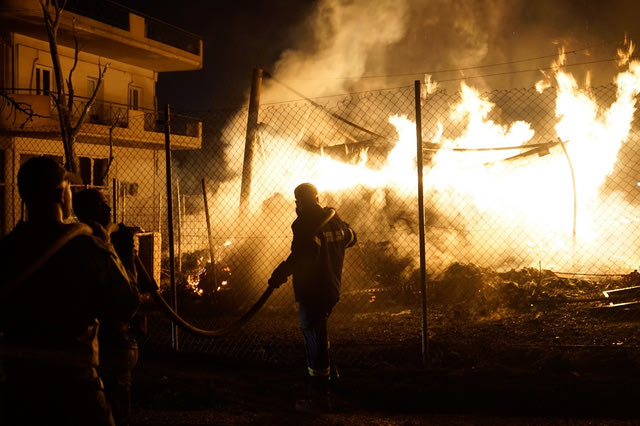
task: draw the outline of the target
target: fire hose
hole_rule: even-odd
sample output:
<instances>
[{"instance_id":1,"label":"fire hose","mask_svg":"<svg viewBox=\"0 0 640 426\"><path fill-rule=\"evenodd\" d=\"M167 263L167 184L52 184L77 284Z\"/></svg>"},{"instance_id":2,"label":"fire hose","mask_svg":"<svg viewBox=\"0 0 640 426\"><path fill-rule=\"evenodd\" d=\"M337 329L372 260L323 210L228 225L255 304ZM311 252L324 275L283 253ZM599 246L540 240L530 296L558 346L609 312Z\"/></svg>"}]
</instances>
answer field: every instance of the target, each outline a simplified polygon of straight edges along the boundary
<instances>
[{"instance_id":1,"label":"fire hose","mask_svg":"<svg viewBox=\"0 0 640 426\"><path fill-rule=\"evenodd\" d=\"M151 290L151 295L155 302L159 305L175 324L182 327L188 331L199 335L212 337L224 335L246 323L250 319L259 311L273 292L274 287L269 286L249 310L239 318L227 326L218 329L210 330L206 330L198 328L184 320L167 302L157 290L158 286L154 279L150 277L144 266L138 256L135 256L136 266L139 272L143 274L146 281L155 283L155 289ZM330 209L329 213L318 226L314 231L314 235L330 221L334 217L336 213L334 209Z\"/></svg>"},{"instance_id":2,"label":"fire hose","mask_svg":"<svg viewBox=\"0 0 640 426\"><path fill-rule=\"evenodd\" d=\"M152 298L163 310L175 324L194 334L211 337L224 335L244 324L259 311L273 292L274 287L269 286L251 308L235 321L227 326L212 330L201 329L192 325L182 318L169 304L158 291L159 286L149 274L140 259L136 254L135 259L137 271L148 282L155 284L155 288L150 291ZM62 235L40 256L17 276L7 282L0 292L0 299L6 298L16 287L29 278L63 247L72 240L81 235L91 236L93 232L89 226L84 224L74 224ZM316 229L314 235L335 216L335 210L331 209L328 215Z\"/></svg>"},{"instance_id":3,"label":"fire hose","mask_svg":"<svg viewBox=\"0 0 640 426\"><path fill-rule=\"evenodd\" d=\"M262 295L246 313L229 325L218 329L208 330L198 328L189 323L180 316L169 304L162 296L158 290L156 285L156 289L152 289L150 293L153 299L163 310L175 324L195 334L211 337L224 335L244 324L250 319L259 311L270 296L275 288L269 287L264 291ZM137 270L144 275L144 279L154 283L154 279L150 277L139 257L135 256Z\"/></svg>"}]
</instances>

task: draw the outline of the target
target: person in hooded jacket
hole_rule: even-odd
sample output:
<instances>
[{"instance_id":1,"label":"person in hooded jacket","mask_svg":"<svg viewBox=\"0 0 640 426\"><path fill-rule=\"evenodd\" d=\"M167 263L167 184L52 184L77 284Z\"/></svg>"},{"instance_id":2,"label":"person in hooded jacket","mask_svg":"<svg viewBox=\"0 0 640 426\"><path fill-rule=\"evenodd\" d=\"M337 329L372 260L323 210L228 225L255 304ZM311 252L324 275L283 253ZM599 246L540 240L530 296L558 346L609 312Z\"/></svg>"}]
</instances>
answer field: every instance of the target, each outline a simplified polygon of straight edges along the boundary
<instances>
[{"instance_id":1,"label":"person in hooded jacket","mask_svg":"<svg viewBox=\"0 0 640 426\"><path fill-rule=\"evenodd\" d=\"M317 188L309 183L302 183L294 189L297 217L291 226L293 233L291 252L287 259L278 265L269 279L269 285L276 288L286 282L289 276L293 275L293 288L298 307L307 363L310 391L309 396L296 402L296 409L300 411L325 411L331 409L329 382L331 371L327 325L328 318L339 299L345 250L356 243L356 235L349 225L341 219L333 208L320 206Z\"/></svg>"}]
</instances>

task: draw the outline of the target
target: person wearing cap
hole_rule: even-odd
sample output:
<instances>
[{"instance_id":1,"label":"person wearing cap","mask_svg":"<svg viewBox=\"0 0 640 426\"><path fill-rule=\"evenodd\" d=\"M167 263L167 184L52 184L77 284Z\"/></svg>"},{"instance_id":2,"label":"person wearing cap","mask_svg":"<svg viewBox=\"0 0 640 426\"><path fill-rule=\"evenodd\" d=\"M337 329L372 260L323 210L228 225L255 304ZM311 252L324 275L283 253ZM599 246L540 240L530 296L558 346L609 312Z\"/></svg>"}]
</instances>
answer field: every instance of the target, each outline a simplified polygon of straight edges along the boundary
<instances>
[{"instance_id":1,"label":"person wearing cap","mask_svg":"<svg viewBox=\"0 0 640 426\"><path fill-rule=\"evenodd\" d=\"M130 321L115 318L101 324L98 336L100 348L100 375L104 383L106 396L112 408L114 419L117 425L129 425L131 406L132 373L138 360L138 347L136 336L144 335L144 318L137 313ZM139 274L136 265L137 252L134 243L134 228L128 227L121 223L117 225L111 222L111 208L104 193L94 188L86 188L76 193L73 198L74 212L79 221L88 225L92 228L94 236L100 238L104 243L112 246L129 275L135 282L140 293L148 293L158 288L155 282L146 281L147 274Z\"/></svg>"},{"instance_id":2,"label":"person wearing cap","mask_svg":"<svg viewBox=\"0 0 640 426\"><path fill-rule=\"evenodd\" d=\"M286 282L289 275L293 275L293 290L299 309L300 322L306 355L310 391L308 397L296 402L296 410L301 411L326 411L331 409L329 386L331 371L327 330L327 322L330 314L339 299L345 249L356 244L356 234L347 223L341 220L333 208L320 206L317 188L309 183L302 183L294 189L297 217L291 226L293 233L291 252L287 259L278 265L269 279L269 285L276 288Z\"/></svg>"},{"instance_id":3,"label":"person wearing cap","mask_svg":"<svg viewBox=\"0 0 640 426\"><path fill-rule=\"evenodd\" d=\"M72 213L71 181L76 181L77 177L66 172L63 167L50 157L41 156L28 159L18 171L18 191L26 207L27 219L19 223L0 243L0 332L3 336L1 355L6 378L5 424L54 425L115 425L98 370L99 363L98 332L101 323L117 320L128 321L139 307L139 294L113 250L94 236L86 225L65 223Z\"/></svg>"}]
</instances>

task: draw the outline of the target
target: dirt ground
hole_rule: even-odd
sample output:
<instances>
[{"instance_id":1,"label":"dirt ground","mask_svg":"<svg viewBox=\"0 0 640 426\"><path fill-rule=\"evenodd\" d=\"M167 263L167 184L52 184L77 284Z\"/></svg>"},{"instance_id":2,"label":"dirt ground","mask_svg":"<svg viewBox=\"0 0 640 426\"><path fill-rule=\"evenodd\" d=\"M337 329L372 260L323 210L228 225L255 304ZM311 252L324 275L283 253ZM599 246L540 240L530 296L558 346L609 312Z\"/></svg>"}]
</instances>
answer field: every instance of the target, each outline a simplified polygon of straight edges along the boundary
<instances>
[{"instance_id":1,"label":"dirt ground","mask_svg":"<svg viewBox=\"0 0 640 426\"><path fill-rule=\"evenodd\" d=\"M133 425L300 425L416 425L427 424L456 425L583 425L640 424L640 311L635 303L621 309L610 309L600 304L603 289L638 283L636 274L619 281L596 283L554 276L534 277L529 270L496 278L468 267L455 269L439 283L447 286L430 288L428 365L421 363L422 343L414 325L420 322L420 307L396 299L385 302L384 292L377 294L377 302L357 311L346 296L342 302L341 321L329 325L336 342L334 352L342 376L333 389L335 410L331 413L313 416L295 413L294 403L304 387L304 362L299 339L269 326L287 321L295 323L295 315L265 308L258 319L247 324L246 335L262 337L251 341L262 353L278 355L248 362L233 356L219 357L203 351L170 352L167 345L144 344L135 376Z\"/></svg>"},{"instance_id":2,"label":"dirt ground","mask_svg":"<svg viewBox=\"0 0 640 426\"><path fill-rule=\"evenodd\" d=\"M455 425L480 424L548 425L573 424L640 424L640 415L637 401L640 396L637 371L627 375L614 365L611 371L577 373L566 365L559 365L542 372L537 368L471 370L397 369L375 370L351 368L343 370L340 382L334 389L335 411L329 414L307 415L296 413L292 407L304 377L288 368L227 362L205 357L180 354L155 354L142 360L136 373L133 425L296 425L300 424L323 425L407 425L432 424Z\"/></svg>"}]
</instances>

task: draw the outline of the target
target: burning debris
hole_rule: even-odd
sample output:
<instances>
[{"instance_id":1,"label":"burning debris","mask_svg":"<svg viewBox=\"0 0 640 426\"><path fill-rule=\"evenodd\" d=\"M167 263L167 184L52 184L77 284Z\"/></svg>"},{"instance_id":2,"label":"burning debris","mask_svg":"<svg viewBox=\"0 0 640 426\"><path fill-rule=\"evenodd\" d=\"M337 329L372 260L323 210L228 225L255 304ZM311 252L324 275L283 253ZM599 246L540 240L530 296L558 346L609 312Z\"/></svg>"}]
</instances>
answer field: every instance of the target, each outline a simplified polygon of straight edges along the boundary
<instances>
[{"instance_id":1,"label":"burning debris","mask_svg":"<svg viewBox=\"0 0 640 426\"><path fill-rule=\"evenodd\" d=\"M230 265L226 263L226 259L218 258L215 264L210 261L208 250L201 250L183 255L182 267L183 269L179 275L177 287L184 301L195 300L212 305L219 305L231 302L229 293L233 292L233 287L230 283L232 279L232 273Z\"/></svg>"},{"instance_id":2,"label":"burning debris","mask_svg":"<svg viewBox=\"0 0 640 426\"><path fill-rule=\"evenodd\" d=\"M575 297L591 292L589 283L529 267L540 264L553 271L613 273L630 270L636 262L633 248L638 237L636 206L628 191L637 191L636 184L612 188L609 176L632 166L618 155L625 144L635 143L631 131L640 83L640 62L630 60L631 43L614 84L598 91L577 81L564 67L565 57L561 57L545 77L546 85L517 92L483 94L465 82L460 85L460 93L424 92L423 106L432 108L423 126L424 150L431 152L424 167L426 231L426 264L435 302L481 313L499 305L521 307L536 298L561 299L565 293ZM291 121L283 124L276 106L261 118L269 124L260 128L260 149L254 164L249 216L238 222L237 198L241 180L233 179L217 185L211 198L211 216L216 218L214 239L239 238L243 241L225 261L230 270L201 263L186 281L192 293L207 296L242 286L254 289L266 282L268 268L287 251L287 236L293 213L292 189L301 182L312 181L321 191L321 202L337 208L362 237L353 261L345 265L345 292L384 288L416 291L419 254L417 210L416 125L396 104L379 105L373 95L345 108L357 123L383 121L395 131L382 162L358 143L358 155L348 155L348 145L336 145L336 132L349 139L330 125L325 139L326 113L319 119L322 125L311 128L316 109L287 109ZM226 157L235 159L233 149L244 150L244 139L224 134L230 142ZM203 231L194 240L193 247L207 246ZM240 176L240 163L229 161L231 171ZM386 297L370 294L370 305L377 304ZM204 210L193 219L204 227ZM516 278L496 272L511 269ZM310 138L318 149L308 150ZM340 160L330 153L340 151ZM228 274L227 286L220 285Z\"/></svg>"}]
</instances>

